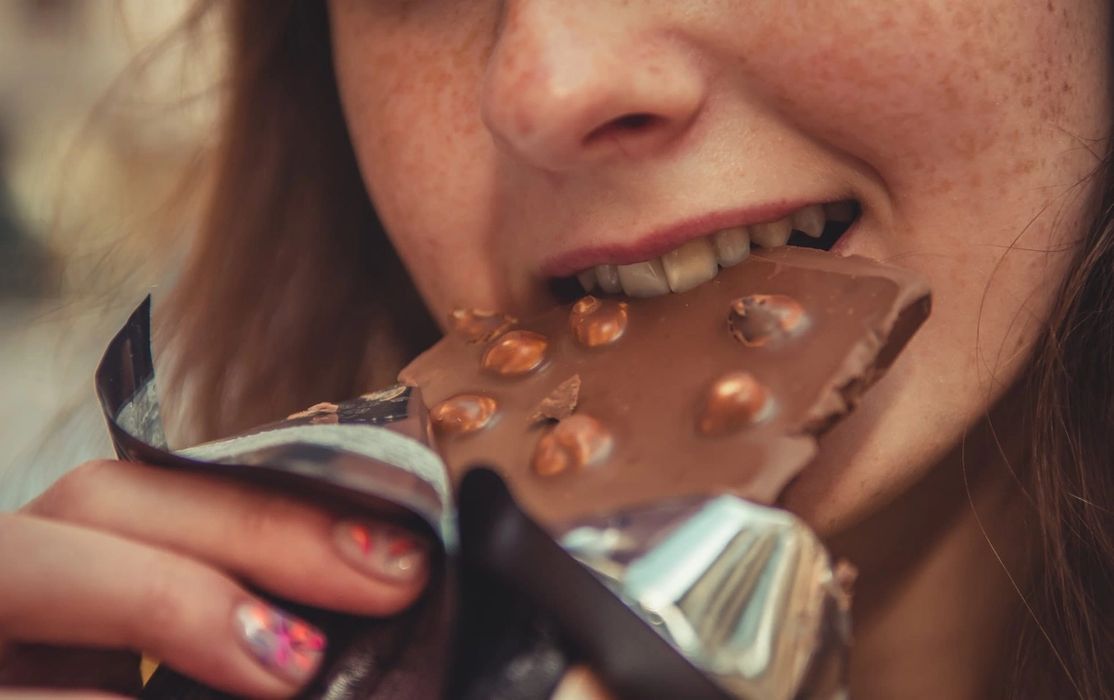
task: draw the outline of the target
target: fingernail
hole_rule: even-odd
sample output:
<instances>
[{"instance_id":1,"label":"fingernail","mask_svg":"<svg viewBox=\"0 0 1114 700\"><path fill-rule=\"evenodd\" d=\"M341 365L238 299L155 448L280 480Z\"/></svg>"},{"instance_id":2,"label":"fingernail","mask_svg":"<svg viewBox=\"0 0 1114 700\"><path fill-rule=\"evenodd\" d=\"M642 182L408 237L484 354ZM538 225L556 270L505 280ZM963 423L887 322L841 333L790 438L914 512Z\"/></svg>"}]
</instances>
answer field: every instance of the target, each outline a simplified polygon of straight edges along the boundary
<instances>
[{"instance_id":1,"label":"fingernail","mask_svg":"<svg viewBox=\"0 0 1114 700\"><path fill-rule=\"evenodd\" d=\"M309 680L316 671L324 652L327 639L318 629L298 618L257 601L241 603L236 609L235 618L240 636L248 651L266 668L289 682L300 685Z\"/></svg>"},{"instance_id":2,"label":"fingernail","mask_svg":"<svg viewBox=\"0 0 1114 700\"><path fill-rule=\"evenodd\" d=\"M351 521L341 521L335 528L336 541L339 549L346 560L363 573L388 581L407 582L414 580L424 573L427 563L427 548L424 542L404 529L385 524L370 524Z\"/></svg>"}]
</instances>

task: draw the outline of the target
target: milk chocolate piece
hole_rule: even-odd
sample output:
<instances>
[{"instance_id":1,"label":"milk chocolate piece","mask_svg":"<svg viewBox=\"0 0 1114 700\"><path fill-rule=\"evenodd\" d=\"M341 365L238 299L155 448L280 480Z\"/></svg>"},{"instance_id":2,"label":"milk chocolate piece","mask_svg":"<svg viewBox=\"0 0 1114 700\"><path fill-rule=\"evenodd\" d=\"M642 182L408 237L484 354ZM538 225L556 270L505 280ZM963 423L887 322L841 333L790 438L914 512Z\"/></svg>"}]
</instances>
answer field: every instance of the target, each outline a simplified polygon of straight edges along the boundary
<instances>
[{"instance_id":1,"label":"milk chocolate piece","mask_svg":"<svg viewBox=\"0 0 1114 700\"><path fill-rule=\"evenodd\" d=\"M844 257L809 249L785 247L752 253L748 259L689 292L630 301L624 310L625 330L610 344L588 348L576 334L571 305L546 312L482 347L453 332L402 370L401 381L419 387L430 406L460 393L484 393L500 402L500 421L481 432L463 437L439 436L438 447L456 480L475 463L496 464L527 511L542 523L557 523L692 494L730 493L761 503L770 503L817 452L816 436L853 407L862 391L879 377L930 311L928 287L906 271L860 257ZM610 436L610 446L589 468L563 469L545 479L537 473L535 457L543 437L555 435L551 427L531 420L538 405L574 373L582 381L573 417L588 415ZM530 369L511 378L480 370L481 358L489 357L492 345L520 332L535 333L546 341L545 358L522 364ZM715 387L735 372L746 372L768 396L761 408L743 394L716 395ZM761 333L771 334L771 342L754 342Z\"/></svg>"},{"instance_id":2,"label":"milk chocolate piece","mask_svg":"<svg viewBox=\"0 0 1114 700\"><path fill-rule=\"evenodd\" d=\"M581 383L580 375L574 375L560 384L553 392L544 398L528 419L532 422L548 420L560 420L572 414L577 404Z\"/></svg>"}]
</instances>

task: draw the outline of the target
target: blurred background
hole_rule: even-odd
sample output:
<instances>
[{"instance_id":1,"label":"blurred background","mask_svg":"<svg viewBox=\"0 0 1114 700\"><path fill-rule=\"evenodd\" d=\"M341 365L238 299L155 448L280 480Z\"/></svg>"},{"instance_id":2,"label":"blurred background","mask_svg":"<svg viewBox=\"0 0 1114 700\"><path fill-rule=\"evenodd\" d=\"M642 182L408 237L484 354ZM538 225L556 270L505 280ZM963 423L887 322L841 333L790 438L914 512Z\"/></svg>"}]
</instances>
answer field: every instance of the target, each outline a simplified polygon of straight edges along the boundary
<instances>
[{"instance_id":1,"label":"blurred background","mask_svg":"<svg viewBox=\"0 0 1114 700\"><path fill-rule=\"evenodd\" d=\"M157 294L169 282L190 238L218 94L220 55L215 16L194 24L185 22L194 3L189 0L0 0L0 396L0 510L15 508L78 462L111 453L92 389L92 375L104 345L146 292Z\"/></svg>"}]
</instances>

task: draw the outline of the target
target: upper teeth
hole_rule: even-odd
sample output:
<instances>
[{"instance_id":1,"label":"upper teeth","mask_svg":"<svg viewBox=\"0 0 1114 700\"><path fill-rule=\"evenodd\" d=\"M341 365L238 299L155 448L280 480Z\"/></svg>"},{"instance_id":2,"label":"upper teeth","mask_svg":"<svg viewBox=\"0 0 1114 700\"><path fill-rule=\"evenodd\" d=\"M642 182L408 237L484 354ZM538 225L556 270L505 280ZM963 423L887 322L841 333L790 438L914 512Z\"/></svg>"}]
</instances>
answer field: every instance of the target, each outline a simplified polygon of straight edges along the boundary
<instances>
[{"instance_id":1,"label":"upper teeth","mask_svg":"<svg viewBox=\"0 0 1114 700\"><path fill-rule=\"evenodd\" d=\"M736 265L749 255L751 244L767 248L785 245L794 229L816 239L822 235L826 220L848 221L853 213L853 204L845 201L831 204L807 206L780 220L752 225L728 228L688 242L658 258L626 265L602 265L580 272L578 278L585 290L591 293L597 286L607 293L623 293L632 297L648 297L674 292L679 294L713 278L719 269Z\"/></svg>"}]
</instances>

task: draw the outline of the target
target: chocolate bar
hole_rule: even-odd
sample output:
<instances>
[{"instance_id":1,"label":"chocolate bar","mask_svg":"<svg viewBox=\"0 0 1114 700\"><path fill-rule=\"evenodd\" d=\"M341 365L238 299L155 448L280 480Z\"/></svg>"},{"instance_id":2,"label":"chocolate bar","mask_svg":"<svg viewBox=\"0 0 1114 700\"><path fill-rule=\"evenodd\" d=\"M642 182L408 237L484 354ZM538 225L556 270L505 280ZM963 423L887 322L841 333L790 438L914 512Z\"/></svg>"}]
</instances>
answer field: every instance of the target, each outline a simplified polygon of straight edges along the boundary
<instances>
[{"instance_id":1,"label":"chocolate bar","mask_svg":"<svg viewBox=\"0 0 1114 700\"><path fill-rule=\"evenodd\" d=\"M496 649L514 648L516 654L466 653L481 638L464 618L449 697L495 697L490 688L507 686L518 693L499 697L541 697L559 675L563 651L545 641L549 622L621 697L776 698L834 697L845 691L849 601L844 583L813 532L787 512L765 507L816 453L816 437L847 411L888 366L929 312L928 290L908 273L861 258L842 258L801 248L764 250L686 294L631 301L589 296L525 322L493 311L459 310L452 317L453 332L400 373L404 384L342 403L321 403L236 438L172 453L161 431L144 304L114 341L98 371L98 390L121 458L233 478L403 519L432 532L448 553L444 594L460 564L463 611L478 603L474 591L498 593L479 602L527 611L522 621L494 636ZM365 697L384 676L380 622L355 623L352 639L333 633L334 653L304 697ZM154 696L213 696L167 673L149 687ZM453 617L447 608L423 605L442 629ZM427 697L447 679L436 670L425 674ZM524 685L521 675L524 660L544 671ZM478 629L492 626L479 605Z\"/></svg>"},{"instance_id":2,"label":"chocolate bar","mask_svg":"<svg viewBox=\"0 0 1114 700\"><path fill-rule=\"evenodd\" d=\"M589 296L526 321L489 311L459 310L450 318L454 331L402 370L400 381L422 389L437 447L456 482L472 464L495 464L526 511L545 525L561 524L690 495L731 494L759 503L770 503L816 454L818 436L855 405L861 393L882 374L930 311L929 289L909 272L859 257L843 257L808 249L788 247L759 252L688 293L636 300Z\"/></svg>"}]
</instances>

